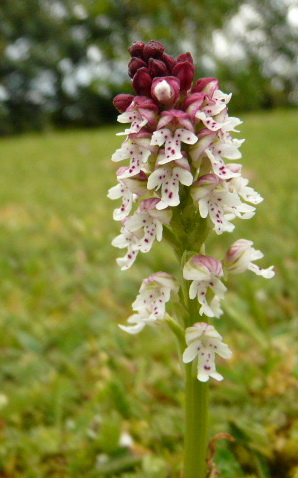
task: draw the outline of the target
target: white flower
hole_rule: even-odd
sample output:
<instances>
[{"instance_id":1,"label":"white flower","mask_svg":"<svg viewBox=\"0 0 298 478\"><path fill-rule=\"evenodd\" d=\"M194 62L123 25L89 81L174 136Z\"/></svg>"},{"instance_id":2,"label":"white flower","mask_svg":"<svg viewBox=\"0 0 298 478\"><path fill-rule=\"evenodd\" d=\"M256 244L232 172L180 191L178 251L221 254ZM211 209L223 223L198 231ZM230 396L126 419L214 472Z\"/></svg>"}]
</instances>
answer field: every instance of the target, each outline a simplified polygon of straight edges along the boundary
<instances>
[{"instance_id":1,"label":"white flower","mask_svg":"<svg viewBox=\"0 0 298 478\"><path fill-rule=\"evenodd\" d=\"M229 117L227 113L226 113L224 122L224 126L221 129L220 135L221 135L227 139L229 139L229 131L238 132L240 131L234 128L236 127L243 123L239 118L235 117Z\"/></svg>"},{"instance_id":2,"label":"white flower","mask_svg":"<svg viewBox=\"0 0 298 478\"><path fill-rule=\"evenodd\" d=\"M165 164L171 161L182 158L181 147L181 142L188 144L193 144L197 142L198 138L195 134L188 130L184 128L177 128L173 135L171 130L167 128L163 128L158 130L154 132L152 136L151 145L156 145L161 146L165 143L165 154L162 160L159 161L159 164Z\"/></svg>"},{"instance_id":3,"label":"white flower","mask_svg":"<svg viewBox=\"0 0 298 478\"><path fill-rule=\"evenodd\" d=\"M210 116L205 115L207 113L212 115L212 106L206 106L201 111L197 112L196 117L202 120L207 129L203 129L199 134L199 140L195 146L191 149L191 157L196 165L202 156L208 156L214 173L222 179L226 180L240 175L239 171L235 171L226 165L223 158L233 160L241 158L241 154L239 148L245 140L233 139L229 131L236 131L235 127L242 123L238 118L228 116L225 106L222 110L216 117L216 120ZM221 98L219 94L219 102L215 102L213 106L221 104ZM225 101L228 101L230 95L226 95Z\"/></svg>"},{"instance_id":4,"label":"white flower","mask_svg":"<svg viewBox=\"0 0 298 478\"><path fill-rule=\"evenodd\" d=\"M249 180L240 176L241 177L236 177L231 179L228 184L231 192L235 192L240 196L246 201L253 204L258 204L263 201L263 199L261 195L252 188L248 186Z\"/></svg>"},{"instance_id":5,"label":"white flower","mask_svg":"<svg viewBox=\"0 0 298 478\"><path fill-rule=\"evenodd\" d=\"M127 323L131 325L129 325L125 326L120 324L119 327L120 328L124 331L133 335L134 335L140 332L146 325L155 321L155 319L151 317L148 317L148 316L145 311L141 311L141 312L134 314L127 319Z\"/></svg>"},{"instance_id":6,"label":"white flower","mask_svg":"<svg viewBox=\"0 0 298 478\"><path fill-rule=\"evenodd\" d=\"M113 215L113 219L117 221L122 220L127 216L128 216L132 208L132 203L136 200L137 196L131 192L127 186L120 180L117 185L109 189L108 194L108 198L112 199L116 199L123 198L122 204L120 208L114 210Z\"/></svg>"},{"instance_id":7,"label":"white flower","mask_svg":"<svg viewBox=\"0 0 298 478\"><path fill-rule=\"evenodd\" d=\"M208 158L209 158L214 175L215 173L221 180L226 180L239 176L239 173L237 173L230 169L226 164L219 154L214 154L212 148L207 148L205 151Z\"/></svg>"},{"instance_id":8,"label":"white flower","mask_svg":"<svg viewBox=\"0 0 298 478\"><path fill-rule=\"evenodd\" d=\"M123 132L119 133L117 133L118 137L120 135L135 133L138 133L141 129L144 126L148 123L147 119L143 117L137 109L132 109L129 111L127 111L121 114L117 117L118 122L123 123L131 123L131 126Z\"/></svg>"},{"instance_id":9,"label":"white flower","mask_svg":"<svg viewBox=\"0 0 298 478\"><path fill-rule=\"evenodd\" d=\"M200 110L195 114L195 116L196 118L202 121L203 124L211 131L217 131L223 127L225 123L216 121L212 116L207 115L204 111Z\"/></svg>"},{"instance_id":10,"label":"white flower","mask_svg":"<svg viewBox=\"0 0 298 478\"><path fill-rule=\"evenodd\" d=\"M201 315L205 314L209 317L218 317L222 314L222 310L220 308L220 299L222 299L227 289L226 288L219 278L223 276L223 271L221 262L209 256L197 255L190 258L184 265L183 274L184 279L192 281L189 291L189 295L190 299L194 299L197 295L198 301L201 305L200 312ZM207 297L208 288L213 292L213 298L208 304Z\"/></svg>"},{"instance_id":11,"label":"white flower","mask_svg":"<svg viewBox=\"0 0 298 478\"><path fill-rule=\"evenodd\" d=\"M144 126L148 125L149 127L153 127L156 123L158 108L153 100L145 97L139 96L140 97L135 97L131 103L126 110L126 111L119 115L117 119L119 123L131 123L131 126L123 132L116 134L118 135L131 134L135 134L139 133Z\"/></svg>"},{"instance_id":12,"label":"white flower","mask_svg":"<svg viewBox=\"0 0 298 478\"><path fill-rule=\"evenodd\" d=\"M112 161L116 162L128 159L130 160L130 167L126 169L125 173L118 177L130 177L134 176L139 173L144 167L147 162L149 157L151 153L149 146L150 140L143 140L142 144L138 144L131 139L127 139L122 145L112 156Z\"/></svg>"},{"instance_id":13,"label":"white flower","mask_svg":"<svg viewBox=\"0 0 298 478\"><path fill-rule=\"evenodd\" d=\"M231 159L238 159L242 156L238 149L244 140L233 139L224 141L218 138L219 135L211 132L207 130L203 130L200 134L200 138L194 147L191 148L190 153L192 159L195 165L199 166L201 157L207 156L210 161L213 172L215 174L221 179L226 180L240 176L240 167L236 168L232 168L224 162L222 158Z\"/></svg>"},{"instance_id":14,"label":"white flower","mask_svg":"<svg viewBox=\"0 0 298 478\"><path fill-rule=\"evenodd\" d=\"M115 259L121 270L126 270L130 268L135 261L138 253L140 249L140 245L141 235L136 234L125 229L125 224L121 229L121 233L112 240L112 246L122 249L123 248L127 248L127 253L124 257Z\"/></svg>"},{"instance_id":15,"label":"white flower","mask_svg":"<svg viewBox=\"0 0 298 478\"><path fill-rule=\"evenodd\" d=\"M193 326L186 329L186 342L188 346L183 353L183 363L191 363L197 356L198 360L198 372L197 377L199 381L204 382L208 381L210 377L220 381L223 380L223 376L216 371L215 360L215 353L226 359L232 358L232 352L226 344L222 342L222 337L215 329L213 326L205 323L197 323Z\"/></svg>"},{"instance_id":16,"label":"white flower","mask_svg":"<svg viewBox=\"0 0 298 478\"><path fill-rule=\"evenodd\" d=\"M122 271L131 267L135 260L139 251L145 253L149 252L152 247L154 240L161 241L162 235L163 225L170 223L172 212L169 210L160 211L156 209L156 206L160 200L155 198L143 200L138 210L131 216L124 219L122 228L121 229L121 234L112 241L112 245L119 248L127 248L127 254L122 258L118 258L117 262Z\"/></svg>"},{"instance_id":17,"label":"white flower","mask_svg":"<svg viewBox=\"0 0 298 478\"><path fill-rule=\"evenodd\" d=\"M266 269L264 269L252 263L260 258L264 257L262 252L253 248L253 242L245 239L240 239L233 243L226 255L224 262L225 268L228 272L236 274L244 272L247 270L250 270L256 274L268 279L273 277L275 274L272 266Z\"/></svg>"},{"instance_id":18,"label":"white flower","mask_svg":"<svg viewBox=\"0 0 298 478\"><path fill-rule=\"evenodd\" d=\"M226 180L235 177L239 176L240 174L228 168L222 158L225 158L231 160L238 159L242 156L239 149L244 140L232 139L228 141L218 139L205 149L205 152L209 159L214 173L218 175L222 179Z\"/></svg>"},{"instance_id":19,"label":"white flower","mask_svg":"<svg viewBox=\"0 0 298 478\"><path fill-rule=\"evenodd\" d=\"M190 170L189 164L186 158L182 158L162 167L158 167L149 177L147 186L149 190L154 189L159 189L161 186L161 200L156 207L161 210L169 206L176 206L180 204L179 191L179 187L180 183L187 186L192 185L193 177L189 170Z\"/></svg>"},{"instance_id":20,"label":"white flower","mask_svg":"<svg viewBox=\"0 0 298 478\"><path fill-rule=\"evenodd\" d=\"M237 191L231 192L229 189L229 182L223 181L217 175L211 174L203 176L193 184L193 187L191 193L194 201L199 203L198 204L201 217L205 218L209 215L210 218L214 225L214 230L217 234L221 234L224 232L231 232L236 227L229 221L237 217L244 219L249 219L254 215L255 211L254 207L241 202Z\"/></svg>"},{"instance_id":21,"label":"white flower","mask_svg":"<svg viewBox=\"0 0 298 478\"><path fill-rule=\"evenodd\" d=\"M201 110L210 116L214 116L218 114L225 109L227 104L230 101L232 94L225 94L221 91L219 90L215 90L212 96L212 99L209 99L208 104L205 105Z\"/></svg>"},{"instance_id":22,"label":"white flower","mask_svg":"<svg viewBox=\"0 0 298 478\"><path fill-rule=\"evenodd\" d=\"M129 215L132 208L133 202L135 202L139 196L146 194L147 190L147 175L142 171L137 175L133 177L118 179L119 183L115 186L109 189L107 196L111 199L117 199L122 198L122 203L120 208L114 210L113 216L114 220L118 221L122 220ZM124 167L117 170L117 175L121 177L121 173L125 175L126 170L130 167Z\"/></svg>"},{"instance_id":23,"label":"white flower","mask_svg":"<svg viewBox=\"0 0 298 478\"><path fill-rule=\"evenodd\" d=\"M133 309L136 313L131 316L128 320L128 323L133 325L126 326L120 325L120 328L129 333L136 334L145 327L145 325L164 318L166 311L165 307L167 302L170 300L171 293L177 294L178 290L177 280L171 275L164 272L157 272L143 280L138 296L132 305Z\"/></svg>"},{"instance_id":24,"label":"white flower","mask_svg":"<svg viewBox=\"0 0 298 478\"><path fill-rule=\"evenodd\" d=\"M226 105L230 101L232 94L226 94L216 88L210 95L206 95L203 107L198 110L195 115L197 119L201 120L208 130L215 132L220 130L224 128L228 123L228 118L224 114L224 121L222 121L223 115L222 113L227 111Z\"/></svg>"}]
</instances>

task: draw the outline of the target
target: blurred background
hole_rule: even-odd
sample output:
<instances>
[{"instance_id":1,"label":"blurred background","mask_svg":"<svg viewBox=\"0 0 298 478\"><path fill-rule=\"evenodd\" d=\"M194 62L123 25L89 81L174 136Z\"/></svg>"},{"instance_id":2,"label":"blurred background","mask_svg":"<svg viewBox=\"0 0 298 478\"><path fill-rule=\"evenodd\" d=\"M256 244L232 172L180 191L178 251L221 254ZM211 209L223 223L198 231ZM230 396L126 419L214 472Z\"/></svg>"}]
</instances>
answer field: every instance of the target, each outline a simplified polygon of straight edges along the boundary
<instances>
[{"instance_id":1,"label":"blurred background","mask_svg":"<svg viewBox=\"0 0 298 478\"><path fill-rule=\"evenodd\" d=\"M142 254L127 273L120 272L114 261L121 254L110 245L120 226L111 219L115 203L105 197L109 188L114 185L117 166L109 159L124 139L115 134L122 130L111 102L116 93L133 93L127 74L128 48L132 41L161 40L172 56L191 51L197 67L196 77L218 76L222 91L233 93L229 111L243 120L238 138L247 138L242 148L245 175L265 199L258 207L256 216L249 221L236 220L236 232L212 239L207 250L221 260L227 247L238 238L251 239L266 256L259 264L265 268L274 263L277 277L269 281L248 273L229 281L224 317L215 325L235 354L229 363L217 362L226 381L211 384L211 436L228 431L236 441L217 440L216 462L224 478L298 478L298 375L297 352L298 328L297 298L298 282L297 218L298 204L298 85L298 2L293 0L158 0L1 0L0 5L0 328L0 478L80 478L179 478L183 449L183 383L174 341L165 326L147 328L137 336L127 336L116 325L126 321L143 278L160 269L175 274L179 265L166 243L156 244L149 254Z\"/></svg>"},{"instance_id":2,"label":"blurred background","mask_svg":"<svg viewBox=\"0 0 298 478\"><path fill-rule=\"evenodd\" d=\"M52 125L62 127L81 126L85 127L96 126L116 120L111 100L119 91L131 91L127 77L128 45L137 40L148 41L155 38L164 43L174 56L183 51L190 51L196 60L197 76L219 76L223 90L232 91L235 95L233 109L240 110L271 109L277 107L292 107L298 104L297 82L298 68L297 58L298 50L298 4L296 0L215 0L185 1L182 9L179 0L143 1L121 0L1 0L0 61L0 134L6 134L34 130L42 130Z\"/></svg>"}]
</instances>

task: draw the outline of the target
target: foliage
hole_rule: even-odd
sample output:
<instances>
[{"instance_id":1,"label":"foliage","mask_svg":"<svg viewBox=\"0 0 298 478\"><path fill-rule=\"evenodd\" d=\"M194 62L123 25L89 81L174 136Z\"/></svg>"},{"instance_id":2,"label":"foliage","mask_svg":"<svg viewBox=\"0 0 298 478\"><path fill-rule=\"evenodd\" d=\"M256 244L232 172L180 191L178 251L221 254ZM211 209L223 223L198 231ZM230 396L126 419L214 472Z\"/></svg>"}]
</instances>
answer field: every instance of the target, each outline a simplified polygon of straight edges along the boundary
<instances>
[{"instance_id":1,"label":"foliage","mask_svg":"<svg viewBox=\"0 0 298 478\"><path fill-rule=\"evenodd\" d=\"M294 65L297 57L297 38L294 30L289 28L287 15L290 7L284 3L271 0L267 2L218 0L185 1L182 9L178 0L144 1L136 3L132 0L2 0L0 7L0 79L2 85L0 89L0 134L45 128L52 122L57 125L92 126L112 121L116 115L111 102L112 97L121 90L131 92L124 69L128 59L127 48L134 40L148 41L153 38L163 42L174 55L181 53L182 47L192 50L198 68L198 76L219 75L223 91L238 91L238 110L289 104L294 101L293 93L297 80L297 71L283 66ZM243 59L231 56L229 46L225 54L219 57L214 53L213 42L214 34L223 30L226 35L230 30L230 19L246 5L252 6L258 13L260 21L250 23L244 36L244 28L241 24L230 41L243 46ZM272 58L278 59L277 68L267 70Z\"/></svg>"},{"instance_id":2,"label":"foliage","mask_svg":"<svg viewBox=\"0 0 298 478\"><path fill-rule=\"evenodd\" d=\"M114 204L106 198L107 189L113 185L114 172L110 157L122 140L114 136L119 127L93 131L66 132L2 139L0 146L3 158L0 177L1 313L0 471L3 478L71 477L106 478L178 478L182 446L182 378L177 362L174 339L149 328L136 338L124 336L117 326L118 321L125 322L143 276L163 265L173 272L176 267L175 260L165 243L151 254L138 257L139 267L126 274L126 281L114 263L117 252L109 245L117 230L117 225L112 223L111 214ZM248 139L244 145L247 173L255 174L254 185L266 198L254 220L254 239L257 247L266 251L267 261L276 265L277 276L264 287L262 278L251 281L248 273L241 281L235 281L227 302L226 312L235 326L226 330L226 321L219 321L218 326L237 355L228 365L223 363L225 381L219 386L213 383L212 436L224 430L235 436L235 442L218 439L215 458L224 478L294 478L298 468L297 453L298 414L297 405L298 372L296 352L297 346L297 190L297 111L277 113L250 114L245 117L242 133ZM134 441L127 447L119 444L119 436L128 432ZM239 237L250 237L245 221L238 222Z\"/></svg>"}]
</instances>

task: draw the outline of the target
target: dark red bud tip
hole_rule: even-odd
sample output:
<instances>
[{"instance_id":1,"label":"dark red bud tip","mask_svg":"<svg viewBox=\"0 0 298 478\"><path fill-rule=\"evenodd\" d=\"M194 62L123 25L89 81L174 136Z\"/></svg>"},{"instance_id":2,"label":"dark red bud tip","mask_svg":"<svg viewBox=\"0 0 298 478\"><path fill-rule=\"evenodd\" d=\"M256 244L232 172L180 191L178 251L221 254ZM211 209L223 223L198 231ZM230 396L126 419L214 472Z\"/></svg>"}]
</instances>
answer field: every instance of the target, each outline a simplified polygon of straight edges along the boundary
<instances>
[{"instance_id":1,"label":"dark red bud tip","mask_svg":"<svg viewBox=\"0 0 298 478\"><path fill-rule=\"evenodd\" d=\"M215 89L218 89L218 79L214 78L200 78L196 83L194 87L193 92L199 92L203 91L209 94L214 92Z\"/></svg>"},{"instance_id":2,"label":"dark red bud tip","mask_svg":"<svg viewBox=\"0 0 298 478\"><path fill-rule=\"evenodd\" d=\"M153 40L146 44L145 44L143 52L144 58L146 61L150 58L161 58L165 49L165 48L160 42L154 41Z\"/></svg>"},{"instance_id":3,"label":"dark red bud tip","mask_svg":"<svg viewBox=\"0 0 298 478\"><path fill-rule=\"evenodd\" d=\"M114 98L113 103L116 109L120 112L125 112L133 100L134 98L134 96L129 94L119 94Z\"/></svg>"},{"instance_id":4,"label":"dark red bud tip","mask_svg":"<svg viewBox=\"0 0 298 478\"><path fill-rule=\"evenodd\" d=\"M188 61L186 62L181 62L177 63L173 70L173 75L179 78L181 91L188 91L190 88L192 84L194 77L194 69L195 71L194 65L188 62Z\"/></svg>"},{"instance_id":5,"label":"dark red bud tip","mask_svg":"<svg viewBox=\"0 0 298 478\"><path fill-rule=\"evenodd\" d=\"M138 95L150 96L152 80L150 73L148 68L140 68L138 70L134 76L133 81L133 86L135 90Z\"/></svg>"},{"instance_id":6,"label":"dark red bud tip","mask_svg":"<svg viewBox=\"0 0 298 478\"><path fill-rule=\"evenodd\" d=\"M177 62L188 62L192 64L194 64L193 58L191 54L188 51L187 53L179 55L177 59Z\"/></svg>"},{"instance_id":7,"label":"dark red bud tip","mask_svg":"<svg viewBox=\"0 0 298 478\"><path fill-rule=\"evenodd\" d=\"M155 77L159 77L168 75L168 69L164 62L163 61L151 58L150 57L148 64L148 68L149 66L150 73L153 78Z\"/></svg>"},{"instance_id":8,"label":"dark red bud tip","mask_svg":"<svg viewBox=\"0 0 298 478\"><path fill-rule=\"evenodd\" d=\"M183 106L186 110L187 108L195 103L201 105L203 102L206 96L206 94L202 93L192 93L192 94L188 96L183 105Z\"/></svg>"},{"instance_id":9,"label":"dark red bud tip","mask_svg":"<svg viewBox=\"0 0 298 478\"><path fill-rule=\"evenodd\" d=\"M138 41L136 42L134 42L128 50L131 56L134 57L143 58L143 51L145 44L144 42Z\"/></svg>"},{"instance_id":10,"label":"dark red bud tip","mask_svg":"<svg viewBox=\"0 0 298 478\"><path fill-rule=\"evenodd\" d=\"M130 61L128 65L128 72L130 77L133 78L133 77L138 69L143 67L147 67L147 65L144 61L139 58L135 57L133 57Z\"/></svg>"},{"instance_id":11,"label":"dark red bud tip","mask_svg":"<svg viewBox=\"0 0 298 478\"><path fill-rule=\"evenodd\" d=\"M171 72L172 74L173 69L175 66L177 62L176 61L173 57L165 53L163 53L162 58L163 62L166 64L170 74Z\"/></svg>"}]
</instances>

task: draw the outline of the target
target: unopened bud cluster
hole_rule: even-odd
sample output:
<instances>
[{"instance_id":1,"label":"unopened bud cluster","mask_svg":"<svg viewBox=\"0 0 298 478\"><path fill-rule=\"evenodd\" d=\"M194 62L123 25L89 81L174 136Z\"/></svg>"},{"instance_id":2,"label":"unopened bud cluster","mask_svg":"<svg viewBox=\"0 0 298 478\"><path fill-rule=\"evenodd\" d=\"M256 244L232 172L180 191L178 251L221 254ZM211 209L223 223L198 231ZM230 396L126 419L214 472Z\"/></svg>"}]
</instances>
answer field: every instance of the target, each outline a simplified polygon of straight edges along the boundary
<instances>
[{"instance_id":1,"label":"unopened bud cluster","mask_svg":"<svg viewBox=\"0 0 298 478\"><path fill-rule=\"evenodd\" d=\"M219 318L222 314L221 303L227 289L222 280L230 275L250 270L267 278L274 277L273 267L264 270L253 263L264 255L255 249L251 241L240 239L233 243L222 261L207 255L202 247L210 229L217 234L234 231L234 218L249 219L255 214L255 205L262 201L262 197L250 187L241 173L242 164L232 162L241 158L240 147L244 140L232 138L232 134L241 122L238 118L229 117L227 105L232 95L223 93L216 78L201 78L194 81L195 69L191 53L182 54L176 60L166 53L163 45L155 41L134 43L129 51L132 57L128 69L136 95L118 95L113 102L119 112L118 121L129 125L122 134L126 135L125 141L112 157L115 162L126 161L117 171L117 185L111 188L108 195L112 199L121 199L122 203L114 212L114 219L121 222L121 233L112 241L115 247L126 249L125 255L116 261L123 271L130 268L135 261L139 252L148 253L156 241L161 241L165 228L180 255L187 258L183 264L183 276L185 281L190 281L188 291L190 300L198 300L200 316ZM164 319L166 314L166 304L178 291L177 279L164 272L158 272L143 281L139 294L133 305L134 314L128 320L130 325L121 327L129 333L138 333L145 325ZM223 377L215 371L214 357L216 353L227 359L232 355L214 327L193 317L191 327L186 327L186 349L182 359L186 363L198 358L198 380L205 381L212 377L220 381Z\"/></svg>"}]
</instances>

